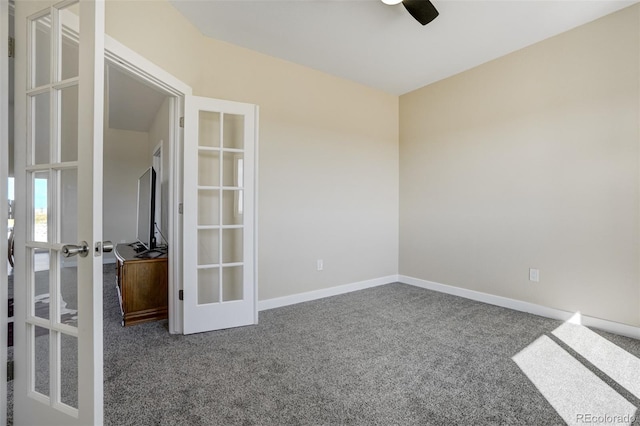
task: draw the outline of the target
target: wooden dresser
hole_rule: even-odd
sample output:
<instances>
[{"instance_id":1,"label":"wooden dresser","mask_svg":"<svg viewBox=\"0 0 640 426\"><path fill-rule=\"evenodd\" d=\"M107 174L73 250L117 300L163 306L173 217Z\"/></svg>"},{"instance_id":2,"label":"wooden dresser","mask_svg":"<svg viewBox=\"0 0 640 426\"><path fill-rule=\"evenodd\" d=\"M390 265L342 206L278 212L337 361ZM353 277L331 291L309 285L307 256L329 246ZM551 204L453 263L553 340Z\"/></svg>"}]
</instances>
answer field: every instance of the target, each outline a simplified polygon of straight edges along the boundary
<instances>
[{"instance_id":1,"label":"wooden dresser","mask_svg":"<svg viewBox=\"0 0 640 426\"><path fill-rule=\"evenodd\" d=\"M148 256L137 257L134 249L127 244L117 244L115 251L117 262L116 284L122 316L122 325L127 326L150 321L168 318L168 258L166 254L152 253Z\"/></svg>"}]
</instances>

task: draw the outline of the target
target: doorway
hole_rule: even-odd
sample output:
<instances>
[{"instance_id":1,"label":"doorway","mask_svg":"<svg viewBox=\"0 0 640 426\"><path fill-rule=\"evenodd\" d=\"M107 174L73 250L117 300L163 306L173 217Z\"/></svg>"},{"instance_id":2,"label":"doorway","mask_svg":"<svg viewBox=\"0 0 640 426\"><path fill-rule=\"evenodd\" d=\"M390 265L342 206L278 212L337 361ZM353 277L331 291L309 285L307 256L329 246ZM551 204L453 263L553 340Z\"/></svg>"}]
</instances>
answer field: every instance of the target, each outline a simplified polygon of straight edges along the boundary
<instances>
[{"instance_id":1,"label":"doorway","mask_svg":"<svg viewBox=\"0 0 640 426\"><path fill-rule=\"evenodd\" d=\"M182 218L179 210L182 199L182 131L178 122L183 113L185 96L191 95L191 88L168 73L105 34L105 83L113 88L105 93L105 125L113 135L126 134L133 138L144 139L144 135L136 136L135 132L147 133L145 161L149 166L160 165L156 188L162 201L156 204L158 211L155 231L157 244L166 245L169 259L168 296L168 331L173 334L182 333L182 306L178 296L182 270ZM109 230L104 225L104 236L115 244L128 241L136 231L135 217L126 235L117 230L115 236L109 235ZM137 177L131 182L134 173L130 173L128 190L135 196ZM110 254L106 262L115 262L114 254ZM121 187L116 185L111 194L117 194ZM106 222L109 207L104 206ZM141 96L130 97L131 93L136 93ZM107 149L107 139L105 135L105 149ZM139 117L134 121L131 117ZM104 188L105 196L108 188Z\"/></svg>"},{"instance_id":2,"label":"doorway","mask_svg":"<svg viewBox=\"0 0 640 426\"><path fill-rule=\"evenodd\" d=\"M120 299L119 305L124 311L132 303L122 303L124 292L116 289L116 253L130 252L132 247L141 251L134 256L143 256L146 250L167 250L168 221L164 219L163 211L168 211L168 201L169 173L164 173L163 151L171 152L171 106L174 98L145 82L114 64L106 64L105 77L103 152L103 236L114 243L115 251L103 255L105 285L108 289L104 296L103 310L115 306L110 299ZM167 316L168 291L164 280L162 301L153 303L164 305L163 314L143 317L149 319ZM149 183L154 190L153 197L141 191L140 182ZM152 295L145 292L145 297L155 299L160 297L154 288ZM155 179L141 179L154 173ZM142 292L142 282L138 282L137 290ZM106 312L104 318L114 318ZM123 310L123 317L120 322L125 323ZM151 166L154 172L149 172ZM168 262L174 261L169 257Z\"/></svg>"}]
</instances>

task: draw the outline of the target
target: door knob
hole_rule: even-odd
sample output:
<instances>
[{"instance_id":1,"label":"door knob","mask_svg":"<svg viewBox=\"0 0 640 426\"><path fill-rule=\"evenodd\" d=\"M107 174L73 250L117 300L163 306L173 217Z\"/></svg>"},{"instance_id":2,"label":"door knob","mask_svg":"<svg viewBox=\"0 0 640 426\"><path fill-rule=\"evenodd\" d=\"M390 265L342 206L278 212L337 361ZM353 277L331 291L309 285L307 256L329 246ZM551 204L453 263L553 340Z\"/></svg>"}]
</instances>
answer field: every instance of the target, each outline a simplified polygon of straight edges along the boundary
<instances>
[{"instance_id":1,"label":"door knob","mask_svg":"<svg viewBox=\"0 0 640 426\"><path fill-rule=\"evenodd\" d=\"M89 249L87 241L83 241L78 245L71 245L71 244L63 246L61 251L63 256L67 258L72 257L76 255L80 255L80 257L86 257L88 253Z\"/></svg>"},{"instance_id":2,"label":"door knob","mask_svg":"<svg viewBox=\"0 0 640 426\"><path fill-rule=\"evenodd\" d=\"M112 252L114 248L114 246L112 242L110 241L104 241L102 244L102 249L103 253L108 252Z\"/></svg>"},{"instance_id":3,"label":"door knob","mask_svg":"<svg viewBox=\"0 0 640 426\"><path fill-rule=\"evenodd\" d=\"M109 241L105 241L103 242L97 242L95 245L95 251L94 256L99 256L103 253L112 252L114 248L113 242Z\"/></svg>"}]
</instances>

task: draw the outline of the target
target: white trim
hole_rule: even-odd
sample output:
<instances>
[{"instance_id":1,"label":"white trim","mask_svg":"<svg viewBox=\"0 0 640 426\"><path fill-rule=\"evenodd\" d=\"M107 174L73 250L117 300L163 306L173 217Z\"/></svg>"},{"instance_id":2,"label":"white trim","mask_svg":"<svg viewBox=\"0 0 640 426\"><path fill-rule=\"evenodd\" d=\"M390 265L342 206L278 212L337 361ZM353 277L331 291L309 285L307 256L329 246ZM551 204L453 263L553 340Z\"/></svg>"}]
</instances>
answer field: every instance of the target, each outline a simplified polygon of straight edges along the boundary
<instances>
[{"instance_id":1,"label":"white trim","mask_svg":"<svg viewBox=\"0 0 640 426\"><path fill-rule=\"evenodd\" d=\"M307 292L264 300L258 302L258 310L262 311L320 299L324 298L348 293L356 291L393 283L398 281L398 275L391 275L383 277L322 289Z\"/></svg>"},{"instance_id":2,"label":"white trim","mask_svg":"<svg viewBox=\"0 0 640 426\"><path fill-rule=\"evenodd\" d=\"M111 64L118 65L146 81L150 82L156 86L165 90L168 94L181 95L192 95L192 88L163 69L111 37L105 33L105 60Z\"/></svg>"},{"instance_id":3,"label":"white trim","mask_svg":"<svg viewBox=\"0 0 640 426\"><path fill-rule=\"evenodd\" d=\"M154 157L158 157L162 158L162 150L163 140L161 139L157 145L155 145L154 149L151 151L153 152L152 156Z\"/></svg>"},{"instance_id":4,"label":"white trim","mask_svg":"<svg viewBox=\"0 0 640 426\"><path fill-rule=\"evenodd\" d=\"M103 253L102 259L102 263L103 265L110 264L114 264L116 263L116 259L114 255L112 253L111 255ZM73 258L69 259L65 259L64 262L64 267L77 267L78 263L77 264L77 259Z\"/></svg>"},{"instance_id":5,"label":"white trim","mask_svg":"<svg viewBox=\"0 0 640 426\"><path fill-rule=\"evenodd\" d=\"M634 338L640 340L640 327L636 327L603 319L582 315L582 326L591 327L623 336Z\"/></svg>"},{"instance_id":6,"label":"white trim","mask_svg":"<svg viewBox=\"0 0 640 426\"><path fill-rule=\"evenodd\" d=\"M178 125L179 117L184 117L184 97L172 97L170 101L169 134L173 141L170 145L169 162L170 166L168 171L169 181L169 201L168 234L167 239L169 259L176 259L169 264L169 296L168 300L169 332L173 334L183 334L183 315L182 302L179 298L179 291L183 289L183 284L181 280L183 267L182 248L183 240L182 236L183 218L179 206L182 201L183 158L182 154L183 146L183 129Z\"/></svg>"},{"instance_id":7,"label":"white trim","mask_svg":"<svg viewBox=\"0 0 640 426\"><path fill-rule=\"evenodd\" d=\"M104 85L104 60L105 4L99 0L81 3L79 11L82 41L79 46L79 66L78 103L87 107L78 109L78 140L87 142L78 144L78 166L77 183L78 215L77 236L86 235L91 248L98 241L102 242L103 212L102 188L103 184ZM92 258L78 259L77 277L79 283L92 284L78 286L78 370L83 372L78 378L78 409L69 411L67 415L77 412L78 421L64 420L69 424L87 424L102 425L104 416L103 359L103 270L101 256L87 256ZM38 422L52 419L47 409L39 416L32 417ZM52 376L51 383L59 382L62 377L56 380ZM84 314L80 307L89 308ZM57 360L55 365L59 366L61 361ZM54 56L54 65L57 60L58 56ZM58 224L53 230L60 229ZM55 195L61 190L55 189Z\"/></svg>"},{"instance_id":8,"label":"white trim","mask_svg":"<svg viewBox=\"0 0 640 426\"><path fill-rule=\"evenodd\" d=\"M498 296L476 291L406 276L399 275L398 280L399 282L426 289L457 296L514 310L533 314L557 320L568 321L575 315L575 313L509 298ZM636 327L607 320L582 315L582 325L597 328L601 330L628 337L640 339L640 327Z\"/></svg>"},{"instance_id":9,"label":"white trim","mask_svg":"<svg viewBox=\"0 0 640 426\"><path fill-rule=\"evenodd\" d=\"M258 254L259 234L258 222L259 214L258 208L259 186L259 115L260 109L258 105L254 105L254 112L255 121L254 130L254 175L253 198L253 225L254 229L253 252L253 266L254 288L254 324L258 324L259 318L259 285L258 262L259 258Z\"/></svg>"}]
</instances>

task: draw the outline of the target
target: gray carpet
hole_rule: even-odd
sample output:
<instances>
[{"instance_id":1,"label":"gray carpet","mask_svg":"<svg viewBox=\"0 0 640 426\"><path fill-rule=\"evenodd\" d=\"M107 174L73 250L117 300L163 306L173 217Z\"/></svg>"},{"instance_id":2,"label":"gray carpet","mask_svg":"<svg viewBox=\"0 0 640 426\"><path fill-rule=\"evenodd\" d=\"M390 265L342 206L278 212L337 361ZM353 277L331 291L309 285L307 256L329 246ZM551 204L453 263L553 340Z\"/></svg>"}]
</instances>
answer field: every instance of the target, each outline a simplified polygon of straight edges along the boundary
<instances>
[{"instance_id":1,"label":"gray carpet","mask_svg":"<svg viewBox=\"0 0 640 426\"><path fill-rule=\"evenodd\" d=\"M61 269L61 294L62 298L61 315L61 323L68 324L77 327L77 269L74 267L65 267ZM34 292L36 296L34 303L35 313L37 317L49 319L49 270L44 271L38 271L34 273ZM11 270L7 283L8 288L9 306L9 316L13 316L14 276ZM38 327L36 334L38 337L47 333L47 330ZM12 337L10 337L9 347L13 345ZM11 327L9 334L11 336L13 332Z\"/></svg>"},{"instance_id":2,"label":"gray carpet","mask_svg":"<svg viewBox=\"0 0 640 426\"><path fill-rule=\"evenodd\" d=\"M640 400L589 362L603 363L591 354L583 356L552 333L563 323L398 283L260 313L260 325L188 336L169 336L165 320L122 328L115 289L115 265L106 265L104 287L104 333L105 425L331 425L335 424L462 425L558 425L566 423L512 359L529 355L528 375L538 381L540 373L530 351L541 338L562 348L563 357L593 373L586 381L600 380L610 386L616 396L639 408ZM598 335L640 359L640 341L597 331ZM546 359L539 362L562 375L561 359ZM568 382L565 391L574 394L576 385ZM632 425L640 426L640 412Z\"/></svg>"},{"instance_id":3,"label":"gray carpet","mask_svg":"<svg viewBox=\"0 0 640 426\"><path fill-rule=\"evenodd\" d=\"M510 424L549 425L564 424L562 419L511 358L544 335L549 335L561 322L400 284L393 284L284 308L260 312L260 325L188 336L172 336L167 333L165 320L122 329L111 269L105 282L105 425L286 425L368 424L447 425ZM563 348L636 407L640 407L640 400L614 383L569 348ZM640 341L598 332L602 336L640 358Z\"/></svg>"}]
</instances>

